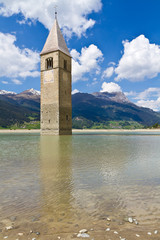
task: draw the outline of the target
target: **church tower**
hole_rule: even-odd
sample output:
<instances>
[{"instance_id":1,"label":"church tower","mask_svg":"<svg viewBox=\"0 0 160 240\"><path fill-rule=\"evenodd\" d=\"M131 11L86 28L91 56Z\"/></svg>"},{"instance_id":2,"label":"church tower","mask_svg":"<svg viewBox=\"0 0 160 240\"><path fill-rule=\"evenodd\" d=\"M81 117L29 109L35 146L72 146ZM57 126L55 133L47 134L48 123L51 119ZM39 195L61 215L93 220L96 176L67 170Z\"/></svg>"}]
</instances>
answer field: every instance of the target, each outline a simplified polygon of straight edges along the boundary
<instances>
[{"instance_id":1,"label":"church tower","mask_svg":"<svg viewBox=\"0 0 160 240\"><path fill-rule=\"evenodd\" d=\"M72 113L71 90L71 65L72 59L62 34L56 16L54 24L49 34L45 44L41 53L41 115L41 135L72 135Z\"/></svg>"}]
</instances>

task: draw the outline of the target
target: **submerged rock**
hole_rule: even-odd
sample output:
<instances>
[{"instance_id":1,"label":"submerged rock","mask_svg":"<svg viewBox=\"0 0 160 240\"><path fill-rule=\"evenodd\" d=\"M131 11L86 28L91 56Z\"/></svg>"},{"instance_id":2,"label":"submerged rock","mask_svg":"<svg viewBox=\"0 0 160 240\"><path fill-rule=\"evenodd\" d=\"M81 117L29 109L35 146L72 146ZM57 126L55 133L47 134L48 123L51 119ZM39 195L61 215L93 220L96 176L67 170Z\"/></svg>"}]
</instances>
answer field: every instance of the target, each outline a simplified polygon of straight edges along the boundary
<instances>
[{"instance_id":1,"label":"submerged rock","mask_svg":"<svg viewBox=\"0 0 160 240\"><path fill-rule=\"evenodd\" d=\"M18 236L23 236L25 234L23 233L18 233Z\"/></svg>"},{"instance_id":2,"label":"submerged rock","mask_svg":"<svg viewBox=\"0 0 160 240\"><path fill-rule=\"evenodd\" d=\"M135 219L133 219L133 221L137 226L139 224L137 220Z\"/></svg>"},{"instance_id":3,"label":"submerged rock","mask_svg":"<svg viewBox=\"0 0 160 240\"><path fill-rule=\"evenodd\" d=\"M110 228L107 228L106 231L110 231Z\"/></svg>"},{"instance_id":4,"label":"submerged rock","mask_svg":"<svg viewBox=\"0 0 160 240\"><path fill-rule=\"evenodd\" d=\"M128 220L129 223L133 223L133 218L131 217L129 217Z\"/></svg>"},{"instance_id":5,"label":"submerged rock","mask_svg":"<svg viewBox=\"0 0 160 240\"><path fill-rule=\"evenodd\" d=\"M79 237L84 238L89 238L90 236L91 235L87 234L88 230L87 229L84 229L80 230L77 236L79 239Z\"/></svg>"},{"instance_id":6,"label":"submerged rock","mask_svg":"<svg viewBox=\"0 0 160 240\"><path fill-rule=\"evenodd\" d=\"M125 222L134 223L137 225L139 224L137 220L137 219L130 217L126 218L124 218L124 220Z\"/></svg>"},{"instance_id":7,"label":"submerged rock","mask_svg":"<svg viewBox=\"0 0 160 240\"><path fill-rule=\"evenodd\" d=\"M80 233L87 233L89 231L87 229L83 229L78 232Z\"/></svg>"},{"instance_id":8,"label":"submerged rock","mask_svg":"<svg viewBox=\"0 0 160 240\"><path fill-rule=\"evenodd\" d=\"M89 234L85 233L80 233L76 236L79 238L79 237L84 238L89 238L91 236Z\"/></svg>"},{"instance_id":9,"label":"submerged rock","mask_svg":"<svg viewBox=\"0 0 160 240\"><path fill-rule=\"evenodd\" d=\"M13 226L10 226L6 227L6 230L10 230L13 229Z\"/></svg>"}]
</instances>

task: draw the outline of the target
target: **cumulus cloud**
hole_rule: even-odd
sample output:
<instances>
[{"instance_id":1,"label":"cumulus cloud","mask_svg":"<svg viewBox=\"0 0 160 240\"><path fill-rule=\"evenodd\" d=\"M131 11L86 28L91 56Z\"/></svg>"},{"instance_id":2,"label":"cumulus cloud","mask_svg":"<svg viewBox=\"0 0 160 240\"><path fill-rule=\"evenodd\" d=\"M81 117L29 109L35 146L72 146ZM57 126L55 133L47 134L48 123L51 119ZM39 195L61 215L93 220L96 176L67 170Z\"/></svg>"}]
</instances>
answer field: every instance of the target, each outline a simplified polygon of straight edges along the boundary
<instances>
[{"instance_id":1,"label":"cumulus cloud","mask_svg":"<svg viewBox=\"0 0 160 240\"><path fill-rule=\"evenodd\" d=\"M143 35L140 35L140 36L132 40L131 42L127 41L123 41L124 49L124 53L122 57L119 62L118 66L115 70L116 75L118 76L114 79L118 81L120 80L125 79L135 82L138 81L141 81L147 78L151 79L152 78L156 77L160 72L160 48L159 46L155 44L151 44L147 38Z\"/></svg>"},{"instance_id":2,"label":"cumulus cloud","mask_svg":"<svg viewBox=\"0 0 160 240\"><path fill-rule=\"evenodd\" d=\"M125 91L125 95L131 97L132 99L138 106L150 108L155 111L160 111L160 88L152 87L153 88L149 88L139 93L134 91L126 92Z\"/></svg>"},{"instance_id":3,"label":"cumulus cloud","mask_svg":"<svg viewBox=\"0 0 160 240\"><path fill-rule=\"evenodd\" d=\"M133 97L137 96L137 93L135 91L131 91L129 92L125 92L123 93L127 96Z\"/></svg>"},{"instance_id":4,"label":"cumulus cloud","mask_svg":"<svg viewBox=\"0 0 160 240\"><path fill-rule=\"evenodd\" d=\"M144 91L138 94L137 95L135 99L137 99L146 100L147 98L147 100L152 99L154 98L152 97L160 97L160 88L149 88Z\"/></svg>"},{"instance_id":5,"label":"cumulus cloud","mask_svg":"<svg viewBox=\"0 0 160 240\"><path fill-rule=\"evenodd\" d=\"M104 79L105 78L109 78L113 75L114 71L114 67L108 67L103 73L102 78Z\"/></svg>"},{"instance_id":6,"label":"cumulus cloud","mask_svg":"<svg viewBox=\"0 0 160 240\"><path fill-rule=\"evenodd\" d=\"M140 93L138 93L136 97L134 98L138 100L136 104L140 106L150 108L155 111L160 111L160 88L149 88L144 91Z\"/></svg>"},{"instance_id":7,"label":"cumulus cloud","mask_svg":"<svg viewBox=\"0 0 160 240\"><path fill-rule=\"evenodd\" d=\"M111 93L116 92L122 92L122 91L121 87L117 84L113 82L108 83L104 82L102 85L100 92L107 92Z\"/></svg>"},{"instance_id":8,"label":"cumulus cloud","mask_svg":"<svg viewBox=\"0 0 160 240\"><path fill-rule=\"evenodd\" d=\"M145 108L150 108L155 111L160 111L160 96L158 99L154 100L140 100L136 103L138 106L147 107Z\"/></svg>"},{"instance_id":9,"label":"cumulus cloud","mask_svg":"<svg viewBox=\"0 0 160 240\"><path fill-rule=\"evenodd\" d=\"M72 92L72 96L73 95L80 92L79 91L78 89L74 89Z\"/></svg>"},{"instance_id":10,"label":"cumulus cloud","mask_svg":"<svg viewBox=\"0 0 160 240\"><path fill-rule=\"evenodd\" d=\"M95 72L95 74L99 74L100 70L99 61L100 63L103 59L103 55L100 49L98 49L98 47L93 44L88 47L88 48L86 47L82 48L81 53L77 52L74 48L71 52L72 58L73 56L72 62L72 66L73 82L75 82L79 80L84 80L83 78L86 73L91 73Z\"/></svg>"},{"instance_id":11,"label":"cumulus cloud","mask_svg":"<svg viewBox=\"0 0 160 240\"><path fill-rule=\"evenodd\" d=\"M18 48L15 44L16 38L14 35L0 33L0 77L4 77L13 78L21 77L24 78L29 76L31 77L35 77L39 76L39 72L37 71L38 67L39 60L39 55L38 53L26 48L22 49Z\"/></svg>"},{"instance_id":12,"label":"cumulus cloud","mask_svg":"<svg viewBox=\"0 0 160 240\"><path fill-rule=\"evenodd\" d=\"M32 0L0 0L1 7L0 8L0 14L4 16L8 17L14 14L22 13L24 17L20 22L21 24L27 21L28 19L32 21L38 21L42 23L46 28L50 29L53 23L54 17L54 8L55 4L58 5L58 10L59 14L58 16L59 22L65 34L69 37L71 37L73 32L74 33L79 36L79 37L86 32L86 30L94 26L95 20L87 16L93 12L97 12L101 10L102 6L101 0L77 0L79 1L71 0Z\"/></svg>"}]
</instances>

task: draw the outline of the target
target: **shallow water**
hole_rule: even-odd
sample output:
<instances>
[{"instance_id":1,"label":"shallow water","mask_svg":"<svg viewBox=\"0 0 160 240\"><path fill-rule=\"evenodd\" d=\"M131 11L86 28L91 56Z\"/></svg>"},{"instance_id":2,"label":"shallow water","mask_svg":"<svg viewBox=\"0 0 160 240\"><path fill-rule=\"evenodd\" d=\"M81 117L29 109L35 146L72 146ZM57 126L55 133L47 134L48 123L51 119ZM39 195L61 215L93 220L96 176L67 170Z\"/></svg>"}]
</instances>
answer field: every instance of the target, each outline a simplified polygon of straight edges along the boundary
<instances>
[{"instance_id":1,"label":"shallow water","mask_svg":"<svg viewBox=\"0 0 160 240\"><path fill-rule=\"evenodd\" d=\"M59 234L65 234L64 239L72 239L74 235L67 238L68 234L73 234L83 228L95 228L91 234L97 239L110 239L105 237L107 224L120 231L120 228L125 231L133 231L136 227L139 232L149 231L148 225L152 229L159 229L160 213L160 135L157 133L137 133L133 134L127 133L117 133L99 134L95 134L79 134L71 136L41 136L37 134L0 134L0 229L4 229L4 227L14 221L15 228L13 233L29 231L32 227L36 231L40 231L44 239L56 239ZM125 222L124 219L131 216L136 218L139 223L139 226L134 226ZM2 231L2 237L7 234L13 240L13 234ZM96 232L100 232L102 237L96 238ZM111 223L107 223L107 217L111 218ZM149 239L159 239L154 237L150 236ZM26 232L25 238L29 239ZM146 237L140 239L148 239L148 235ZM113 239L117 239L115 235Z\"/></svg>"}]
</instances>

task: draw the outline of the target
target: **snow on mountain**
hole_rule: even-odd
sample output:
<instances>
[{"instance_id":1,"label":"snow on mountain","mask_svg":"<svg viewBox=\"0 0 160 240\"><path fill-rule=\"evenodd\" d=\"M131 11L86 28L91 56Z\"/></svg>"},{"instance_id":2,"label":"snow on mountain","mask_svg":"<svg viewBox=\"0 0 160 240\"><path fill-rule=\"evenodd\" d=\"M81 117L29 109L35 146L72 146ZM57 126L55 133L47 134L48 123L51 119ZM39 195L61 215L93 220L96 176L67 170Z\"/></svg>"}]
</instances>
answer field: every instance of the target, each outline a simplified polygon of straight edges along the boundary
<instances>
[{"instance_id":1,"label":"snow on mountain","mask_svg":"<svg viewBox=\"0 0 160 240\"><path fill-rule=\"evenodd\" d=\"M41 92L32 88L26 91L29 91L27 92L34 94L32 95L36 95L38 96L42 93Z\"/></svg>"},{"instance_id":2,"label":"snow on mountain","mask_svg":"<svg viewBox=\"0 0 160 240\"><path fill-rule=\"evenodd\" d=\"M2 90L0 90L0 95L20 95L25 94L39 96L41 95L41 92L32 88L27 90L26 90L18 94L14 92L10 91Z\"/></svg>"},{"instance_id":3,"label":"snow on mountain","mask_svg":"<svg viewBox=\"0 0 160 240\"><path fill-rule=\"evenodd\" d=\"M26 90L18 94L18 96L22 96L26 95L30 96L34 95L35 96L40 96L41 93L39 93L41 92L36 90L32 88L27 90Z\"/></svg>"},{"instance_id":4,"label":"snow on mountain","mask_svg":"<svg viewBox=\"0 0 160 240\"><path fill-rule=\"evenodd\" d=\"M9 91L4 90L0 90L0 95L16 95L17 93Z\"/></svg>"}]
</instances>

